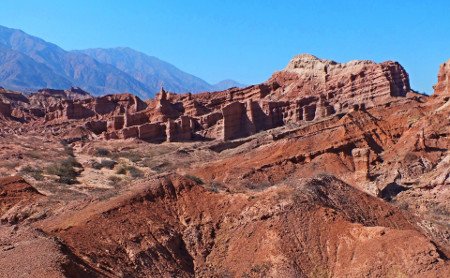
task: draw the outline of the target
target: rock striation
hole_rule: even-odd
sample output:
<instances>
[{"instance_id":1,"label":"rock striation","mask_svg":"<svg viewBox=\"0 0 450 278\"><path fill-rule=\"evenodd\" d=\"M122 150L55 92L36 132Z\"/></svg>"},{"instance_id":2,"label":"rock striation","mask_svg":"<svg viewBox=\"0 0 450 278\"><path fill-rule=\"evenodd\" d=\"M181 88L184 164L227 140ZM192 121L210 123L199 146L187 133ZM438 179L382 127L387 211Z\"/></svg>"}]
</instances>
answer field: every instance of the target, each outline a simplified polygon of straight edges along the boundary
<instances>
[{"instance_id":1,"label":"rock striation","mask_svg":"<svg viewBox=\"0 0 450 278\"><path fill-rule=\"evenodd\" d=\"M283 70L274 74L267 82L241 89L237 88L211 93L189 94L178 94L167 92L163 89L152 99L144 102L137 97L129 94L115 95L93 98L76 88L64 91L42 90L30 96L31 107L39 107L46 123L70 120L82 120L87 122L86 127L96 134L101 134L106 139L118 139L137 138L153 142L170 141L209 140L214 139L231 140L251 135L261 131L289 124L302 124L321 120L330 116L355 110L364 109L386 104L405 97L410 91L408 75L400 64L391 61L378 64L370 61L353 61L343 64L328 60L324 60L308 54L303 54L293 58Z\"/></svg>"},{"instance_id":2,"label":"rock striation","mask_svg":"<svg viewBox=\"0 0 450 278\"><path fill-rule=\"evenodd\" d=\"M0 276L36 274L35 277L166 277L444 277L449 273L450 173L450 102L448 94L448 65L441 66L435 94L428 96L410 91L407 73L395 62L375 63L363 60L342 64L308 55L299 55L263 84L211 93L177 94L162 89L154 99L144 101L130 94L77 98L63 91L41 91L31 96L0 89L0 100L4 105L0 128L0 175L23 175L0 179ZM71 184L62 185L60 179L66 175L71 178ZM180 142L184 143L149 144L145 142Z\"/></svg>"},{"instance_id":3,"label":"rock striation","mask_svg":"<svg viewBox=\"0 0 450 278\"><path fill-rule=\"evenodd\" d=\"M450 95L450 60L441 65L440 68L438 75L438 82L435 86L435 93L439 95Z\"/></svg>"}]
</instances>

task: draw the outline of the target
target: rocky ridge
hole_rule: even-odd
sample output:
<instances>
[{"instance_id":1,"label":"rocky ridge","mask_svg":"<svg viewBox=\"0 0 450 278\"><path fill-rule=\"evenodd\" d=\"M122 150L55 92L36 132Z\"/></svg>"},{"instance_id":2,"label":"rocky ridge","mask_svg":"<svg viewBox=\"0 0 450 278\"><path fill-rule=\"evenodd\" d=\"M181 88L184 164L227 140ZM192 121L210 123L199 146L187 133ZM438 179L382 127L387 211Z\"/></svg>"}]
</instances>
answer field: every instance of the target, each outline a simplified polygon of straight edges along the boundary
<instances>
[{"instance_id":1,"label":"rocky ridge","mask_svg":"<svg viewBox=\"0 0 450 278\"><path fill-rule=\"evenodd\" d=\"M365 109L399 100L406 97L408 93L413 94L409 86L408 75L398 63L388 62L377 64L367 61L357 61L344 64L319 59L311 55L301 55L294 58L283 71L276 73L265 83L240 89L236 88L214 93L188 94L174 94L161 89L154 100L147 100L147 105L141 105L136 109L129 110L124 106L111 115L110 109L101 107L110 105L104 100L114 98L110 96L80 100L65 99L60 102L41 108L40 114L44 114L44 124L49 124L53 121L73 119L81 119L90 123L86 127L96 134L101 134L106 139L118 139L137 138L148 141L175 141L220 139L227 140L248 136L260 131L292 123L301 124L353 110ZM31 97L46 96L41 91ZM135 102L143 102L135 98Z\"/></svg>"},{"instance_id":2,"label":"rocky ridge","mask_svg":"<svg viewBox=\"0 0 450 278\"><path fill-rule=\"evenodd\" d=\"M44 268L56 273L89 277L165 276L192 277L252 277L383 276L439 277L449 272L450 241L448 204L450 179L450 106L448 82L448 63L441 66L433 96L421 95L410 89L408 75L397 62L354 61L342 64L308 55L299 55L263 84L211 93L177 94L161 90L155 99L143 101L130 94L77 98L42 91L31 97L3 90L0 98L7 106L2 113L0 158L10 164L0 164L0 171L6 168L12 173L25 174L28 186L39 189L30 196L26 192L17 203L8 203L1 212L0 234L12 234L11 240L0 241L0 261L6 265L1 274L21 272L24 268L10 263L6 256L20 257L25 242L34 242L27 252L33 254L46 253L46 259L26 267L40 271ZM47 184L54 178L47 173L39 174L36 163L26 171L14 162L38 157L39 164L47 162L36 153L35 144L50 157L61 154L79 162L74 170L78 184L56 186ZM20 192L20 181L9 185L8 192ZM131 171L135 181L127 180L123 172ZM10 144L16 140L26 138L30 143ZM103 164L114 158L119 165ZM59 139L62 143L57 151L53 146ZM93 163L101 166L109 169L94 169ZM30 101L33 97L52 101Z\"/></svg>"}]
</instances>

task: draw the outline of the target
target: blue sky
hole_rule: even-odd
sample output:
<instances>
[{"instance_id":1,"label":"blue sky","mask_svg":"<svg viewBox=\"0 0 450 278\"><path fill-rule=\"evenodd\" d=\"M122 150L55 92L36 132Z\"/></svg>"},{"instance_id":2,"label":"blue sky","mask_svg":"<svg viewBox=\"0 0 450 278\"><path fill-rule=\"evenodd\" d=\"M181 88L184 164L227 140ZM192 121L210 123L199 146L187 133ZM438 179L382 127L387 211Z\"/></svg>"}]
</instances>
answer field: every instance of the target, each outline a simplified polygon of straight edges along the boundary
<instances>
[{"instance_id":1,"label":"blue sky","mask_svg":"<svg viewBox=\"0 0 450 278\"><path fill-rule=\"evenodd\" d=\"M38 1L2 0L0 6L0 25L21 29L28 33L57 44L67 50L97 47L127 46L167 61L186 71L213 83L226 78L231 78L247 84L259 83L266 80L274 71L282 69L293 56L300 53L310 53L322 58L332 59L341 62L358 59L374 60L378 62L389 60L397 60L409 71L412 88L430 93L435 82L439 65L450 58L450 0L370 1L320 1L221 0L161 1L128 1L84 0L72 1L42 0Z\"/></svg>"}]
</instances>

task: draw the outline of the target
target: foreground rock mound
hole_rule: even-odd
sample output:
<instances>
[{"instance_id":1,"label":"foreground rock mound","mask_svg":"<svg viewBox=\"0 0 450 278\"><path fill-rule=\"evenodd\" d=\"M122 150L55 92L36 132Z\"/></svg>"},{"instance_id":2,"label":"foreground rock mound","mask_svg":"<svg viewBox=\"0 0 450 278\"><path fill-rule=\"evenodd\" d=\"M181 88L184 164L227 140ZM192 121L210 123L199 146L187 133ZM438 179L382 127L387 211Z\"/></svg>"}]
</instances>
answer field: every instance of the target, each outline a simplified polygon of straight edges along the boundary
<instances>
[{"instance_id":1,"label":"foreground rock mound","mask_svg":"<svg viewBox=\"0 0 450 278\"><path fill-rule=\"evenodd\" d=\"M104 275L110 275L142 277L168 275L181 277L250 276L277 276L290 277L323 275L330 276L358 276L370 273L374 276L401 275L427 275L444 274L448 268L435 245L422 234L410 218L384 202L360 192L332 177L320 177L294 187L282 186L254 194L232 194L211 192L189 179L174 176L141 187L133 193L87 207L74 216L63 215L57 219L46 221L42 226L48 233L57 235L80 257L88 264Z\"/></svg>"},{"instance_id":2,"label":"foreground rock mound","mask_svg":"<svg viewBox=\"0 0 450 278\"><path fill-rule=\"evenodd\" d=\"M9 210L15 206L19 206L29 204L41 196L41 194L21 177L17 176L10 177L0 178L0 218Z\"/></svg>"}]
</instances>

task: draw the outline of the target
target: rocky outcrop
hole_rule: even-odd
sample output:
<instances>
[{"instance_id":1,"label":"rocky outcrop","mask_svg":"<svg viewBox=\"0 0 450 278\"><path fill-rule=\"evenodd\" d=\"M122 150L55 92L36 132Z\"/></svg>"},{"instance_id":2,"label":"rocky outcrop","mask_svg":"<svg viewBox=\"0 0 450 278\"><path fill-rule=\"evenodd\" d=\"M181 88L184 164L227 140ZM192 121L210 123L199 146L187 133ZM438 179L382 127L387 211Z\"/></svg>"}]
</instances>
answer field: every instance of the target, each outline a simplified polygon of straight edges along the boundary
<instances>
[{"instance_id":1,"label":"rocky outcrop","mask_svg":"<svg viewBox=\"0 0 450 278\"><path fill-rule=\"evenodd\" d=\"M369 179L370 175L370 169L369 165L370 159L369 161L370 149L368 148L356 148L352 150L352 154L355 171L355 179L359 181L365 181Z\"/></svg>"},{"instance_id":2,"label":"rocky outcrop","mask_svg":"<svg viewBox=\"0 0 450 278\"><path fill-rule=\"evenodd\" d=\"M244 135L245 129L243 128L246 117L246 113L245 104L238 102L234 102L229 104L222 109L223 119L223 139L226 140L237 138Z\"/></svg>"},{"instance_id":3,"label":"rocky outcrop","mask_svg":"<svg viewBox=\"0 0 450 278\"><path fill-rule=\"evenodd\" d=\"M30 95L30 99L35 102L44 102L48 101L53 98L54 99L74 100L79 99L85 99L92 98L92 96L87 92L78 87L72 87L66 90L60 90L47 88L39 90L37 92Z\"/></svg>"},{"instance_id":4,"label":"rocky outcrop","mask_svg":"<svg viewBox=\"0 0 450 278\"><path fill-rule=\"evenodd\" d=\"M39 227L49 234L60 238L78 256L83 258L86 264L104 275L151 277L155 276L200 277L312 277L325 275L343 277L358 277L362 276L383 277L391 274L409 276L441 276L448 270L448 265L437 246L424 236L408 215L375 197L367 195L332 177L324 176L299 183L292 187L280 186L255 193L213 193L190 179L177 176L167 176L141 186L140 191L85 206L76 214L67 213L40 223Z\"/></svg>"},{"instance_id":5,"label":"rocky outcrop","mask_svg":"<svg viewBox=\"0 0 450 278\"><path fill-rule=\"evenodd\" d=\"M0 276L10 277L12 273L37 273L39 277L53 276L52 267L61 269L61 252L76 266L61 276L100 277L329 277L444 277L449 273L450 173L450 108L444 76L446 71L441 69L437 91L432 97L406 91L406 77L395 63L350 62L344 65L303 55L266 83L245 88L198 94L174 94L161 90L160 94L140 107L137 100L125 95L79 100L59 100L43 109L51 118L31 117L30 106L16 94L1 99L12 106L13 117L0 126L0 174L21 173L44 195L37 195L24 181L0 182L0 219L8 225L0 225ZM68 171L77 183L63 186L56 183ZM344 85L338 93L329 87L340 80ZM148 144L193 140L198 142ZM70 104L74 115L67 119ZM351 77L358 68L364 73ZM53 249L57 242L63 252Z\"/></svg>"},{"instance_id":6,"label":"rocky outcrop","mask_svg":"<svg viewBox=\"0 0 450 278\"><path fill-rule=\"evenodd\" d=\"M8 103L6 103L1 100L0 101L0 115L4 117L10 117L11 115L11 105Z\"/></svg>"},{"instance_id":7,"label":"rocky outcrop","mask_svg":"<svg viewBox=\"0 0 450 278\"><path fill-rule=\"evenodd\" d=\"M399 63L390 61L377 64L371 61L353 61L346 63L339 63L329 60L320 59L312 55L306 54L296 56L292 59L284 70L275 74L268 82L275 82L282 86L278 90L278 97L283 99L305 95L325 95L328 99L334 98L345 107L357 103L365 103L367 107L383 104L391 97L398 97L405 96L410 90L408 75Z\"/></svg>"},{"instance_id":8,"label":"rocky outcrop","mask_svg":"<svg viewBox=\"0 0 450 278\"><path fill-rule=\"evenodd\" d=\"M173 142L188 141L192 139L192 132L194 129L193 123L189 116L182 115L179 120L175 121L169 119L167 122L166 129L166 137L168 142Z\"/></svg>"},{"instance_id":9,"label":"rocky outcrop","mask_svg":"<svg viewBox=\"0 0 450 278\"><path fill-rule=\"evenodd\" d=\"M435 93L439 95L450 95L450 60L441 65L440 68L438 75L438 82L435 86Z\"/></svg>"},{"instance_id":10,"label":"rocky outcrop","mask_svg":"<svg viewBox=\"0 0 450 278\"><path fill-rule=\"evenodd\" d=\"M148 123L146 124L140 125L138 128L138 133L139 133L138 137L143 140L148 141L160 142L165 141L166 137L166 126L160 123Z\"/></svg>"},{"instance_id":11,"label":"rocky outcrop","mask_svg":"<svg viewBox=\"0 0 450 278\"><path fill-rule=\"evenodd\" d=\"M25 210L23 214L20 213L22 207L29 203L43 196L40 193L20 176L12 176L10 177L4 177L0 178L0 217L1 223L7 222L13 224L19 221L24 219L28 216ZM7 213L16 206L18 213Z\"/></svg>"},{"instance_id":12,"label":"rocky outcrop","mask_svg":"<svg viewBox=\"0 0 450 278\"><path fill-rule=\"evenodd\" d=\"M369 61L354 61L343 64L304 54L293 58L285 69L275 74L265 83L240 89L234 88L219 92L194 94L177 94L168 92L161 88L155 99L144 102L135 96L128 94L109 95L92 99L75 88L65 91L43 90L31 97L36 104L38 96L51 95L53 100L46 103L40 101L46 123L74 120L89 122L98 121L107 121L107 127L90 124L85 126L95 133L104 132L103 137L107 139L120 138L144 138L150 141L160 141L162 137L167 141L209 140L214 139L231 140L251 135L261 131L289 124L303 124L320 121L334 115L386 105L404 98L410 90L408 76L400 64L393 62L376 63ZM144 125L143 132L144 136L139 136L139 128ZM159 133L159 128L165 128L163 136ZM150 138L153 133L156 138Z\"/></svg>"}]
</instances>

